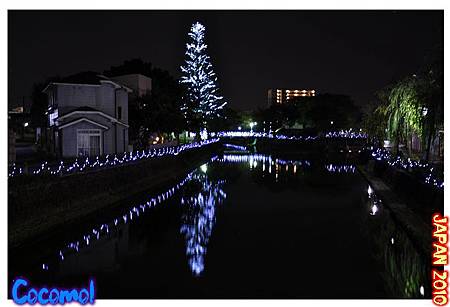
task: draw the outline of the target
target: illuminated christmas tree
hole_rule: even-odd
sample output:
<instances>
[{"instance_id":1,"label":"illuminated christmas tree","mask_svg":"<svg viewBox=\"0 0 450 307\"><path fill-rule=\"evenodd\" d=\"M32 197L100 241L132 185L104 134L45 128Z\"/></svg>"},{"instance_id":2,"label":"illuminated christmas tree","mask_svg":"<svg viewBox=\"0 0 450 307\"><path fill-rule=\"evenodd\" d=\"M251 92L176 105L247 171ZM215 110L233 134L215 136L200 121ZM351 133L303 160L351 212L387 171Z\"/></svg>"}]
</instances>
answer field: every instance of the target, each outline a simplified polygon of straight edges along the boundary
<instances>
[{"instance_id":1,"label":"illuminated christmas tree","mask_svg":"<svg viewBox=\"0 0 450 307\"><path fill-rule=\"evenodd\" d=\"M222 96L218 95L217 78L215 74L209 57L206 52L207 46L204 42L205 28L201 23L197 22L193 24L189 33L190 40L187 45L185 65L181 66L182 76L180 82L187 86L187 94L183 102L181 109L190 127L201 130L205 130L209 120L216 118L220 116L220 112L226 104Z\"/></svg>"}]
</instances>

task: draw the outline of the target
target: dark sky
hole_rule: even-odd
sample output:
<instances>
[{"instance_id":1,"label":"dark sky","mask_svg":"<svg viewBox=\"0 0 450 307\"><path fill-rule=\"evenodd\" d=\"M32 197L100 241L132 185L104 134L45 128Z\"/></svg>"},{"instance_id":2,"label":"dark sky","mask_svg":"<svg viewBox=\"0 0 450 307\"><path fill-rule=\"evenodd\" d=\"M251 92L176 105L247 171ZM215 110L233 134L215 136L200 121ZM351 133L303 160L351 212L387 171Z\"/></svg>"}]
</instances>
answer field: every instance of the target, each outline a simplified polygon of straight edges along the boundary
<instances>
[{"instance_id":1,"label":"dark sky","mask_svg":"<svg viewBox=\"0 0 450 307\"><path fill-rule=\"evenodd\" d=\"M169 70L174 76L179 77L179 66L183 63L187 33L192 22L198 20L205 24L208 48L223 94L233 108L251 109L267 106L267 89L277 87L316 89L320 93L348 94L359 104L364 105L371 99L373 92L395 79L415 72L420 66L426 53L435 45L443 42L443 11L9 11L8 17L9 95L9 105L21 103L23 96L30 96L32 84L55 75L63 76L88 70L101 72L128 59L137 58L152 62L154 66Z\"/></svg>"}]
</instances>

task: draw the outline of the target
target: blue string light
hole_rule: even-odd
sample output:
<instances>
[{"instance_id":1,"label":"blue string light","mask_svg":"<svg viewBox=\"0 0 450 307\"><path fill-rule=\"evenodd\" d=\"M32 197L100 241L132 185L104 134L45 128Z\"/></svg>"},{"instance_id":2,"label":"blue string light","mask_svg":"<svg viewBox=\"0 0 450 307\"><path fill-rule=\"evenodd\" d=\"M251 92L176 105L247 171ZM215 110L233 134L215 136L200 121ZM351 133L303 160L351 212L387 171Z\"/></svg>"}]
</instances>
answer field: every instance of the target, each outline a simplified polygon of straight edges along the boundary
<instances>
[{"instance_id":1,"label":"blue string light","mask_svg":"<svg viewBox=\"0 0 450 307\"><path fill-rule=\"evenodd\" d=\"M98 156L94 158L76 159L71 164L60 161L57 167L50 167L47 161L41 163L40 167L28 170L28 175L40 175L44 174L55 175L61 175L82 172L88 169L98 169L121 165L141 160L172 155L177 155L182 152L188 150L202 147L219 141L220 138L245 137L265 138L281 140L312 141L317 140L320 136L297 136L275 135L270 133L260 132L238 131L223 131L215 134L215 138L178 146L166 147L154 149L130 152L125 152L120 158L116 155L107 155L103 158ZM352 129L345 131L328 132L325 136L327 138L365 138L366 134L359 132L351 132ZM24 174L24 169L13 164L9 171L8 176L13 177ZM225 146L239 150L245 150L245 147L231 144L226 144Z\"/></svg>"},{"instance_id":2,"label":"blue string light","mask_svg":"<svg viewBox=\"0 0 450 307\"><path fill-rule=\"evenodd\" d=\"M126 152L121 156L113 155L106 155L103 159L98 156L93 159L87 157L84 159L76 159L72 163L67 164L63 161L60 161L57 167L50 167L47 161L42 163L37 169L30 169L28 175L62 175L82 172L91 169L103 169L116 166L128 164L141 160L170 156L176 156L185 151L203 147L219 141L219 138L215 138L187 144L184 144L179 146L165 147L161 148L130 152ZM8 175L9 177L13 177L24 174L23 169L18 167L14 164Z\"/></svg>"},{"instance_id":3,"label":"blue string light","mask_svg":"<svg viewBox=\"0 0 450 307\"><path fill-rule=\"evenodd\" d=\"M438 179L434 173L434 168L427 163L423 163L419 161L413 160L409 158L403 160L401 157L392 155L389 151L385 149L378 148L373 150L371 155L374 159L378 161L382 161L386 162L390 166L394 167L408 171L408 170L419 171L426 174L424 180L425 183L436 187L440 189L444 189L444 181Z\"/></svg>"}]
</instances>

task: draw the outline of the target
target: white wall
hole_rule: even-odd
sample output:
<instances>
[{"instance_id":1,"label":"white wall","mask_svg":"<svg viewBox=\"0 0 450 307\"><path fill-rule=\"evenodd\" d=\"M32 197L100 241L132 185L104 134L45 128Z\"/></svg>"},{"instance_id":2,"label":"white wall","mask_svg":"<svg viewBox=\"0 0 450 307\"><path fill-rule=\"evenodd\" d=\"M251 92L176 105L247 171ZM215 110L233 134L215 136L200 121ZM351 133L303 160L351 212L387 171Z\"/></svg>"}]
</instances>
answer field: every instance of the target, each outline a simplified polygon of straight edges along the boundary
<instances>
[{"instance_id":1,"label":"white wall","mask_svg":"<svg viewBox=\"0 0 450 307\"><path fill-rule=\"evenodd\" d=\"M108 83L104 83L98 86L66 85L57 85L54 87L57 92L57 100L59 116L66 114L75 109L81 107L90 107L116 118L117 114L115 107L122 107L122 113L121 122L128 124L128 92L122 88L116 90L112 84ZM59 125L84 117L92 120L109 128L104 132L103 149L103 154L110 154L115 153L117 148L117 153L121 153L128 150L128 129L122 125L115 126L111 121L103 116L94 114L76 114L65 119L59 122ZM84 122L62 129L62 153L64 157L72 157L77 155L77 140L76 129L89 128L97 128L91 124ZM117 147L116 145L116 132L117 134Z\"/></svg>"}]
</instances>

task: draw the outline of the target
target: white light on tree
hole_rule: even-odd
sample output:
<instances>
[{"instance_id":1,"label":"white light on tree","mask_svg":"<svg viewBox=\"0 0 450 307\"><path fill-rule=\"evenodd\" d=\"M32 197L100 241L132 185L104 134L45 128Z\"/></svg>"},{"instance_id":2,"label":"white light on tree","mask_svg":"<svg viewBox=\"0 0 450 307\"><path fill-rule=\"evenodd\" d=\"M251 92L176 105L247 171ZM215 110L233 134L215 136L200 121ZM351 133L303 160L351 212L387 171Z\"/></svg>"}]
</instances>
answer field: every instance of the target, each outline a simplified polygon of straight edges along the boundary
<instances>
[{"instance_id":1,"label":"white light on tree","mask_svg":"<svg viewBox=\"0 0 450 307\"><path fill-rule=\"evenodd\" d=\"M180 82L187 86L187 96L184 100L181 109L188 122L191 123L195 121L201 125L200 130L206 126L207 121L216 117L220 116L220 111L226 104L222 96L218 95L217 79L212 66L210 58L206 52L207 46L204 42L205 32L205 27L197 21L192 25L189 34L190 40L186 45L186 57L185 64L181 66L182 76Z\"/></svg>"}]
</instances>

